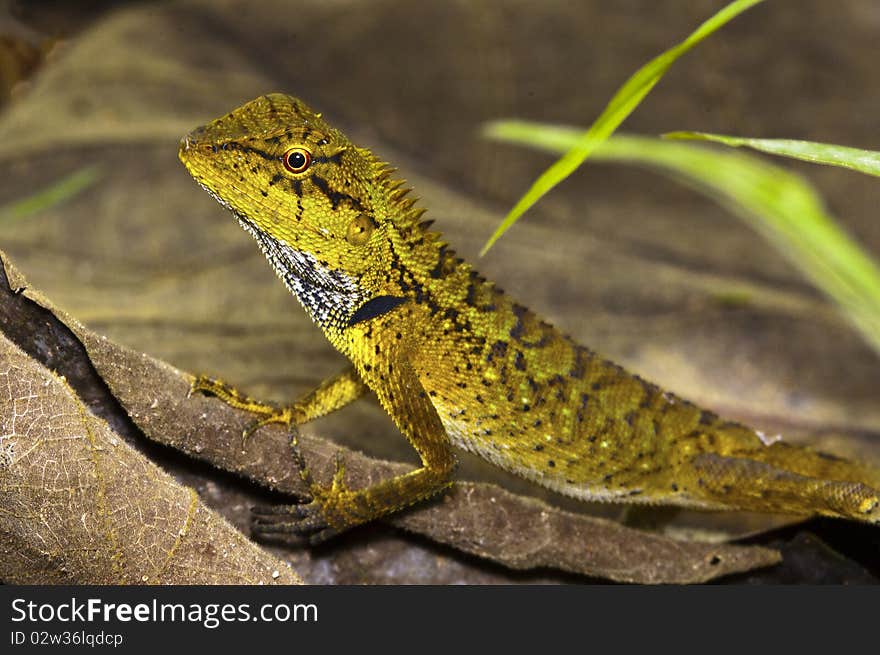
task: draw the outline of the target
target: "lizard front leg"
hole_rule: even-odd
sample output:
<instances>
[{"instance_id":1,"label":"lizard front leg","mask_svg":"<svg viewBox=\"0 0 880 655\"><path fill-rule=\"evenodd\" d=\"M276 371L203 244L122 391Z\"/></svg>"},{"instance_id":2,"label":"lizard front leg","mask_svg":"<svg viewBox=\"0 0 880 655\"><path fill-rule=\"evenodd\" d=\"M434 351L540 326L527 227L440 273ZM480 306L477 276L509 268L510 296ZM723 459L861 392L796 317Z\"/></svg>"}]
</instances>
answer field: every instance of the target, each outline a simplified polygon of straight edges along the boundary
<instances>
[{"instance_id":1,"label":"lizard front leg","mask_svg":"<svg viewBox=\"0 0 880 655\"><path fill-rule=\"evenodd\" d=\"M322 485L312 481L304 462L299 462L304 481L309 485L312 498L309 503L254 509L253 532L260 536L295 534L308 535L311 543L319 543L347 529L391 513L434 495L451 484L455 460L449 440L438 415L411 365L402 359L386 374L388 384L377 390L380 401L418 453L423 464L420 468L359 490L350 490L344 482L344 466L338 456L336 470L330 485ZM294 436L292 443L297 456L296 440Z\"/></svg>"},{"instance_id":2,"label":"lizard front leg","mask_svg":"<svg viewBox=\"0 0 880 655\"><path fill-rule=\"evenodd\" d=\"M244 430L242 439L246 440L254 431L267 424L276 423L287 425L301 425L319 417L340 409L363 395L368 389L352 365L322 382L318 387L290 405L280 406L255 400L223 382L206 376L197 376L191 384L190 393L196 392L217 397L232 407L255 414L258 418Z\"/></svg>"}]
</instances>

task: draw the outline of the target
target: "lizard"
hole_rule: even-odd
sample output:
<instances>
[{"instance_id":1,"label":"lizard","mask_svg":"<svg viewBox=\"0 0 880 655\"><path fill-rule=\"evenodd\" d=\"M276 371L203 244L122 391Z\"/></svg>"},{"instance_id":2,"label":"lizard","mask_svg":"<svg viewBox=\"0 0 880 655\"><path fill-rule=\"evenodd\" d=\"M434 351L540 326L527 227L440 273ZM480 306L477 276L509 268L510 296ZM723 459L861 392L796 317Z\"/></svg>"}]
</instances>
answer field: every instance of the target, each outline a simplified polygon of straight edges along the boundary
<instances>
[{"instance_id":1,"label":"lizard","mask_svg":"<svg viewBox=\"0 0 880 655\"><path fill-rule=\"evenodd\" d=\"M736 510L829 516L880 524L880 473L868 466L782 441L704 409L628 371L573 340L495 286L455 253L434 228L394 169L365 148L357 146L301 100L277 92L259 97L191 132L180 141L179 158L197 183L232 213L256 241L274 270L335 348L349 359L351 365L287 407L261 402L214 378L194 376L191 391L212 395L256 417L244 436L269 423L286 424L310 497L298 503L253 509L253 526L257 536L300 534L314 543L436 495L452 484L456 459L453 446L475 453L497 466L560 493L580 500L659 504L714 510ZM314 482L297 446L295 427L345 406L370 390L421 458L421 467L360 489L348 488L340 458L330 485Z\"/></svg>"}]
</instances>

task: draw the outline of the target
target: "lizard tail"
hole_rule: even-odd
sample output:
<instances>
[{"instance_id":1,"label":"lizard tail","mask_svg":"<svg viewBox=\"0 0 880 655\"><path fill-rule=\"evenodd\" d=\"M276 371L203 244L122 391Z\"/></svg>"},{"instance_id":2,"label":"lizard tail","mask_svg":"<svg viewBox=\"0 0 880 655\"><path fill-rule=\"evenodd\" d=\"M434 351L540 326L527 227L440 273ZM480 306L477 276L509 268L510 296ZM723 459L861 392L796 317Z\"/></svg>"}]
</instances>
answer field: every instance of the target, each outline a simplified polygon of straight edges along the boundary
<instances>
[{"instance_id":1,"label":"lizard tail","mask_svg":"<svg viewBox=\"0 0 880 655\"><path fill-rule=\"evenodd\" d=\"M692 478L694 493L708 501L720 502L729 507L799 514L818 514L880 524L880 471L842 458L787 443L778 442L773 444L723 454L715 453L701 453L690 459L686 465Z\"/></svg>"}]
</instances>

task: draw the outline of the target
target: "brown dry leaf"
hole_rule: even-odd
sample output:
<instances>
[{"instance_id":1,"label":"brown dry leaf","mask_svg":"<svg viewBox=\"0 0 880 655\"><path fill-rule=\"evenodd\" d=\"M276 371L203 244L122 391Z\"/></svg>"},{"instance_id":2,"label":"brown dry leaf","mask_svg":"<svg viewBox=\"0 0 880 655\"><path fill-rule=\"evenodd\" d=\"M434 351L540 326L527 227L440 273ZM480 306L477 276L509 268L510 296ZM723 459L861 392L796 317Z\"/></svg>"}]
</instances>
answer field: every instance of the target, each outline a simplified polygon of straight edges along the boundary
<instances>
[{"instance_id":1,"label":"brown dry leaf","mask_svg":"<svg viewBox=\"0 0 880 655\"><path fill-rule=\"evenodd\" d=\"M303 582L287 564L258 548L214 511L204 506L192 489L184 487L131 447L102 420L91 414L65 380L45 368L0 334L0 417L3 423L0 450L0 579L13 584L295 584Z\"/></svg>"},{"instance_id":2,"label":"brown dry leaf","mask_svg":"<svg viewBox=\"0 0 880 655\"><path fill-rule=\"evenodd\" d=\"M657 535L628 528L607 520L566 512L533 498L519 496L491 484L459 483L438 502L426 503L387 520L391 524L455 548L520 570L543 567L620 581L648 583L692 583L779 562L779 554L766 548L679 542ZM25 289L26 299L51 312L82 344L90 362L123 408L148 438L183 451L227 471L238 473L276 490L302 496L306 491L294 466L286 432L279 428L264 429L242 450L241 434L252 418L215 399L187 396L191 377L145 354L138 354L93 333L52 306L37 290ZM349 485L361 487L410 469L407 465L372 459L360 453L343 448ZM303 437L302 449L318 479L329 480L338 446L321 438ZM101 482L102 491L114 483L116 493L135 503L145 492L118 480ZM8 307L12 289L27 287L20 275L1 253L10 287L2 294ZM4 309L4 329L24 322L13 308ZM3 416L14 424L19 410L7 408ZM36 464L46 473L47 466L41 457ZM45 392L36 390L35 403ZM70 476L59 473L66 485ZM64 494L64 484L53 490Z\"/></svg>"}]
</instances>

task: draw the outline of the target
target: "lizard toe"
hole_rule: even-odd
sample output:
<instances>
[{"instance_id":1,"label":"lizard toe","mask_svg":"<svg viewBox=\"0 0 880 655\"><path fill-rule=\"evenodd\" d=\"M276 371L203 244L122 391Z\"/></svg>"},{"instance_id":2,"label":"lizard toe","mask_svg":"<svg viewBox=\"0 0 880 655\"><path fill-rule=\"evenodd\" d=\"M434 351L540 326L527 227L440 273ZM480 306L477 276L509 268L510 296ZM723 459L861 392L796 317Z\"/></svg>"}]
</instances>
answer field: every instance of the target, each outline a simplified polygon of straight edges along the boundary
<instances>
[{"instance_id":1,"label":"lizard toe","mask_svg":"<svg viewBox=\"0 0 880 655\"><path fill-rule=\"evenodd\" d=\"M331 527L324 514L321 504L313 501L307 503L290 505L274 506L253 508L251 525L253 533L267 536L292 534L305 536L324 531Z\"/></svg>"},{"instance_id":2,"label":"lizard toe","mask_svg":"<svg viewBox=\"0 0 880 655\"><path fill-rule=\"evenodd\" d=\"M312 498L306 498L300 503L285 505L259 505L250 507L252 519L257 520L265 520L274 521L280 516L288 516L292 514L293 509L312 502Z\"/></svg>"},{"instance_id":3,"label":"lizard toe","mask_svg":"<svg viewBox=\"0 0 880 655\"><path fill-rule=\"evenodd\" d=\"M320 531L315 533L308 537L309 545L315 546L319 545L331 539L340 533L340 530L333 527L327 527Z\"/></svg>"},{"instance_id":4,"label":"lizard toe","mask_svg":"<svg viewBox=\"0 0 880 655\"><path fill-rule=\"evenodd\" d=\"M197 375L192 380L186 397L190 397L196 394L208 396L215 396L214 390L224 386L223 382L205 375Z\"/></svg>"}]
</instances>

